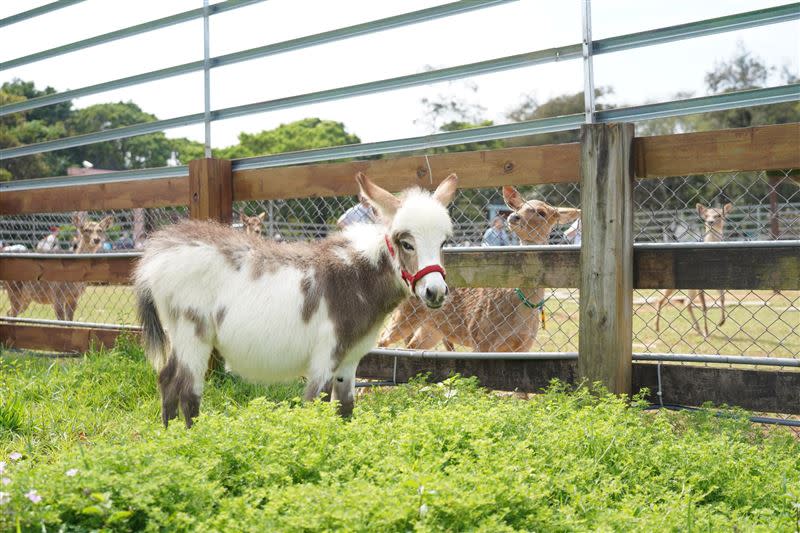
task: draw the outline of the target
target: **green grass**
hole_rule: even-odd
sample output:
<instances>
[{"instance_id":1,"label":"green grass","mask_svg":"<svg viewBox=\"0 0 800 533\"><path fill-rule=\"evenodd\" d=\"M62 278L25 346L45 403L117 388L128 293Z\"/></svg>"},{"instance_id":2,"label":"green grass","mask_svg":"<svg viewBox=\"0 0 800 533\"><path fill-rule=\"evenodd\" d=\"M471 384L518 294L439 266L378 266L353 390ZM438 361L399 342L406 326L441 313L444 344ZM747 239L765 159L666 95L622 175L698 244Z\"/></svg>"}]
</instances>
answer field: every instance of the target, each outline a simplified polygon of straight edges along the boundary
<instances>
[{"instance_id":1,"label":"green grass","mask_svg":"<svg viewBox=\"0 0 800 533\"><path fill-rule=\"evenodd\" d=\"M694 332L688 312L681 309L681 304L666 306L662 311L662 332L655 332L655 301L634 304L634 352L711 353L738 355L782 357L796 357L800 352L800 291L784 291L778 296L769 291L727 291L726 301L729 318L721 328L716 325L720 315L719 308L710 308L708 315L710 336L706 339ZM81 298L74 319L87 322L136 324L134 297L130 286L91 286ZM576 298L559 299L551 297L546 302L546 329L539 331L533 351L578 351L578 302ZM29 317L55 319L53 307L34 303L23 316ZM634 302L658 297L660 291L635 291ZM3 290L0 294L0 313L8 309L7 295ZM702 321L701 313L697 311L698 319Z\"/></svg>"},{"instance_id":2,"label":"green grass","mask_svg":"<svg viewBox=\"0 0 800 533\"><path fill-rule=\"evenodd\" d=\"M124 340L115 350L68 361L3 354L0 365L0 454L9 483L0 487L0 531L114 530L181 531L583 531L587 530L622 531L797 531L800 500L800 443L786 431L753 426L741 417L719 418L706 413L648 412L599 391L567 391L557 386L527 402L481 391L472 380L452 379L440 386L421 382L362 395L351 420L341 421L327 402L300 403L301 383L270 387L250 385L230 376L215 375L207 384L199 420L188 432L180 423L161 428L155 378L136 345ZM42 499L37 504L25 497L33 489Z\"/></svg>"}]
</instances>

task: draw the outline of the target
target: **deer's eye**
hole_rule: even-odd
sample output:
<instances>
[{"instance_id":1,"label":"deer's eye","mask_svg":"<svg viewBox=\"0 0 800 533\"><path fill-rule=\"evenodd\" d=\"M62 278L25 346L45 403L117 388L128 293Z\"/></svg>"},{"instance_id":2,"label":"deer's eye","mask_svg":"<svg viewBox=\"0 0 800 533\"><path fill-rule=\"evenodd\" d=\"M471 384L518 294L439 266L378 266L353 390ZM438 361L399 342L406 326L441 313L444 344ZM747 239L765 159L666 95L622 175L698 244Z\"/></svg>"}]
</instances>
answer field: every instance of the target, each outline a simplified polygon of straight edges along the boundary
<instances>
[{"instance_id":1,"label":"deer's eye","mask_svg":"<svg viewBox=\"0 0 800 533\"><path fill-rule=\"evenodd\" d=\"M537 210L537 213L540 217L545 218L546 216L546 212L543 210Z\"/></svg>"},{"instance_id":2,"label":"deer's eye","mask_svg":"<svg viewBox=\"0 0 800 533\"><path fill-rule=\"evenodd\" d=\"M400 243L404 250L409 251L414 251L414 247L413 245L406 241L400 241Z\"/></svg>"}]
</instances>

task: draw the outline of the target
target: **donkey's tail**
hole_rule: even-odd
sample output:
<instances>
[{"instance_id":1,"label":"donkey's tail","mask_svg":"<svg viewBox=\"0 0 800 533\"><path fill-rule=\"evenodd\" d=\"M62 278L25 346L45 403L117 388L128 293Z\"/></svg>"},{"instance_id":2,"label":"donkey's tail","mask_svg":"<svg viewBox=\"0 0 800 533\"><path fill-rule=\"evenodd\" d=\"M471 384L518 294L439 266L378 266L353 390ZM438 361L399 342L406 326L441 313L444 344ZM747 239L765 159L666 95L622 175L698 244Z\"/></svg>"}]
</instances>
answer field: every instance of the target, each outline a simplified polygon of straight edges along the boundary
<instances>
[{"instance_id":1,"label":"donkey's tail","mask_svg":"<svg viewBox=\"0 0 800 533\"><path fill-rule=\"evenodd\" d=\"M137 305L138 317L143 329L142 334L147 357L154 366L158 369L163 368L166 364L166 348L167 338L156 308L152 293L149 287L141 285L137 286Z\"/></svg>"}]
</instances>

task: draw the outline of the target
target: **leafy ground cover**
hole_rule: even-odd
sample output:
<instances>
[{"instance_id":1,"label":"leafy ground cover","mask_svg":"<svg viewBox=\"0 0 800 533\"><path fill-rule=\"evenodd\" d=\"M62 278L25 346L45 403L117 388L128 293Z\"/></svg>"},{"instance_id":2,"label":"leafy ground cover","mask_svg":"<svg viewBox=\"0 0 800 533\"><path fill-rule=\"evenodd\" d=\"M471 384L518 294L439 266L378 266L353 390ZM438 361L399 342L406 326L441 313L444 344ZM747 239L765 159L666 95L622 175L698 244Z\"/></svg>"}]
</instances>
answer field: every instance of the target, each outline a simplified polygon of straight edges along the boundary
<instances>
[{"instance_id":1,"label":"leafy ground cover","mask_svg":"<svg viewBox=\"0 0 800 533\"><path fill-rule=\"evenodd\" d=\"M57 361L3 353L0 366L0 531L166 530L171 531L477 531L694 530L797 531L800 508L800 443L786 431L754 426L739 416L717 418L708 413L648 412L596 390L569 391L558 385L526 402L481 390L472 380L454 378L442 384L415 383L363 394L350 421L339 420L328 403L300 403L301 383L268 387L247 384L233 377L218 374L208 382L198 423L188 432L180 423L161 428L155 378L136 345L124 340L113 351L89 353L79 360Z\"/></svg>"}]
</instances>

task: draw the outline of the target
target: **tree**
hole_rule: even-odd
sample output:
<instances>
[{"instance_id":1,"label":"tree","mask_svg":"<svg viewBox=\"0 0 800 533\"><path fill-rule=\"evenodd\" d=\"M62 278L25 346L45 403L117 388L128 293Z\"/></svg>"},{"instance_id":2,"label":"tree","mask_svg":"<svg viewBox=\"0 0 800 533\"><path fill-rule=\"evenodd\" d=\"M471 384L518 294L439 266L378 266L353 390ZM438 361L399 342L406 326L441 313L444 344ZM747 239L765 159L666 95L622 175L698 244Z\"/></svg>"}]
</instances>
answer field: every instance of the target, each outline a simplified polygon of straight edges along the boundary
<instances>
[{"instance_id":1,"label":"tree","mask_svg":"<svg viewBox=\"0 0 800 533\"><path fill-rule=\"evenodd\" d=\"M282 124L277 128L253 134L245 133L239 133L239 144L215 151L215 156L230 159L280 153L303 150L353 144L357 144L361 142L358 136L348 133L343 123L315 118L307 118L287 124Z\"/></svg>"}]
</instances>

